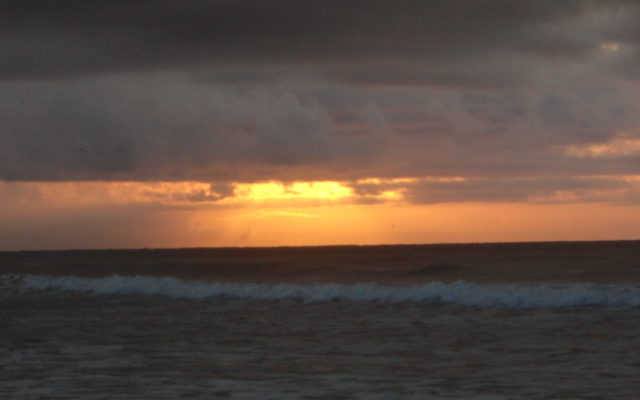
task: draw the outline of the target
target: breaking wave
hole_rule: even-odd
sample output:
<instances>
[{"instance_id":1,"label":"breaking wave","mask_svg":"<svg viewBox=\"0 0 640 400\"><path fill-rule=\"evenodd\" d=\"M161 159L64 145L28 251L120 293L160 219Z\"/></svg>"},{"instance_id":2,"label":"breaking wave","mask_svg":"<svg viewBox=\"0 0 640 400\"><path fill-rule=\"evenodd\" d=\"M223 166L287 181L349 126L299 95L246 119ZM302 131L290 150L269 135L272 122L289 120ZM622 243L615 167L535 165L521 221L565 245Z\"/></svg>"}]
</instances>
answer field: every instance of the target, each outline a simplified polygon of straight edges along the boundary
<instances>
[{"instance_id":1,"label":"breaking wave","mask_svg":"<svg viewBox=\"0 0 640 400\"><path fill-rule=\"evenodd\" d=\"M388 286L370 283L352 285L332 284L308 284L304 285L253 283L229 283L183 280L169 277L136 276L132 277L116 276L97 278L85 278L72 276L58 277L38 275L4 275L2 281L13 282L20 287L19 291L65 291L82 292L94 295L123 295L128 294L165 296L188 299L232 298L263 301L287 299L313 303L338 301L355 302L451 304L470 307L489 308L554 308L588 306L640 307L640 287L628 285L572 284L494 285L486 285L460 281L448 284L437 282L428 283L420 286Z\"/></svg>"}]
</instances>

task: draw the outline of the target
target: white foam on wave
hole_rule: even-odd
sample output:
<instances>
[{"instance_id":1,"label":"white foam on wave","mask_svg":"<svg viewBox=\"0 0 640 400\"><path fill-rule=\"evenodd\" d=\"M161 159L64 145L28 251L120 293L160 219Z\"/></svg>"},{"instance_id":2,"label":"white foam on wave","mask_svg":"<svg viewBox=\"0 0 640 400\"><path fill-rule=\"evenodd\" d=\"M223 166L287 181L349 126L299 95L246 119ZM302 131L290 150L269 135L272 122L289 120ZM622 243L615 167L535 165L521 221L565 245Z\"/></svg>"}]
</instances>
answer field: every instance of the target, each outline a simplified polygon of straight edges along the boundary
<instances>
[{"instance_id":1,"label":"white foam on wave","mask_svg":"<svg viewBox=\"0 0 640 400\"><path fill-rule=\"evenodd\" d=\"M254 300L279 300L288 299L306 302L352 301L359 302L452 304L484 308L547 308L589 306L623 306L640 307L640 287L629 285L568 284L504 285L484 285L461 281L448 284L437 282L427 283L420 286L402 287L365 283L353 285L331 284L311 284L303 285L252 283L223 283L185 280L167 277L136 276L132 277L116 276L97 278L86 278L70 276L58 277L35 275L24 275L19 278L23 290L46 290L83 292L96 295L114 295L123 294L156 295L190 299L206 299L223 297Z\"/></svg>"}]
</instances>

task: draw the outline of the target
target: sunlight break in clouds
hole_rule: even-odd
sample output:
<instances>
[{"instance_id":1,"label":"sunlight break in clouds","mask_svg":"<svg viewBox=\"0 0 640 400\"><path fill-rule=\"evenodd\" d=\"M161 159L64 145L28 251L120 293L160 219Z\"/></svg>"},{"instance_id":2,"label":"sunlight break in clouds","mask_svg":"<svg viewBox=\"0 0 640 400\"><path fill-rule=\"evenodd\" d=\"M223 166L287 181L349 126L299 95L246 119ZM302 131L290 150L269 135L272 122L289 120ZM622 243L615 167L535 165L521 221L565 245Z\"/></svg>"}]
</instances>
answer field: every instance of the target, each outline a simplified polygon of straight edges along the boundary
<instances>
[{"instance_id":1,"label":"sunlight break in clouds","mask_svg":"<svg viewBox=\"0 0 640 400\"><path fill-rule=\"evenodd\" d=\"M490 241L603 239L612 236L631 239L639 221L636 205L640 202L640 177L629 176L621 178L600 177L596 187L588 178L571 191L552 191L539 198L532 197L528 200L521 194L522 188L549 184L532 182L528 184L501 183L503 194L493 194L481 189L488 183L458 178L444 181L407 179L392 180L373 178L351 183L327 182L322 183L300 182L289 185L274 182L251 184L244 183L223 185L193 182L168 182L148 183L128 182L0 183L0 218L3 223L0 232L0 241L9 249L34 249L120 247L279 246L285 245L402 243ZM628 203L615 205L612 201Z\"/></svg>"},{"instance_id":2,"label":"sunlight break in clouds","mask_svg":"<svg viewBox=\"0 0 640 400\"><path fill-rule=\"evenodd\" d=\"M246 184L241 183L234 185L235 189L234 201L251 201L274 200L299 199L322 200L333 201L350 197L354 194L350 188L345 186L338 182L323 181L325 182L294 182L290 184L285 184L278 182L273 182Z\"/></svg>"},{"instance_id":3,"label":"sunlight break in clouds","mask_svg":"<svg viewBox=\"0 0 640 400\"><path fill-rule=\"evenodd\" d=\"M623 0L522 0L432 1L386 0L310 2L279 0L164 2L142 0L134 2L0 2L2 25L0 61L0 249L33 248L391 243L406 242L631 238L640 236L639 212L640 100L640 3Z\"/></svg>"},{"instance_id":4,"label":"sunlight break in clouds","mask_svg":"<svg viewBox=\"0 0 640 400\"><path fill-rule=\"evenodd\" d=\"M573 146L569 146L567 150L567 155L578 157L618 157L636 155L640 155L640 139L631 138L627 138L623 137L617 138L605 143L590 144Z\"/></svg>"}]
</instances>

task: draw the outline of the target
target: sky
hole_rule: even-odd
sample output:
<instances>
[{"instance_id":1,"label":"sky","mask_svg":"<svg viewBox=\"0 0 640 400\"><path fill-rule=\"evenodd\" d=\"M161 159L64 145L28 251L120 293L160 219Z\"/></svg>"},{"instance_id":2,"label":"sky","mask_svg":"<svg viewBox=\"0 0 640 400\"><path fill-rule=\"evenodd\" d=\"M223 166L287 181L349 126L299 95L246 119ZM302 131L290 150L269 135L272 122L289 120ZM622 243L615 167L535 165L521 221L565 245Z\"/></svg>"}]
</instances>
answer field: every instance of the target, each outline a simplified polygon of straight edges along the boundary
<instances>
[{"instance_id":1,"label":"sky","mask_svg":"<svg viewBox=\"0 0 640 400\"><path fill-rule=\"evenodd\" d=\"M5 1L0 4L0 250L94 248L241 246L640 239L640 6L636 1L597 0L324 0L96 1L62 0L58 1Z\"/></svg>"}]
</instances>

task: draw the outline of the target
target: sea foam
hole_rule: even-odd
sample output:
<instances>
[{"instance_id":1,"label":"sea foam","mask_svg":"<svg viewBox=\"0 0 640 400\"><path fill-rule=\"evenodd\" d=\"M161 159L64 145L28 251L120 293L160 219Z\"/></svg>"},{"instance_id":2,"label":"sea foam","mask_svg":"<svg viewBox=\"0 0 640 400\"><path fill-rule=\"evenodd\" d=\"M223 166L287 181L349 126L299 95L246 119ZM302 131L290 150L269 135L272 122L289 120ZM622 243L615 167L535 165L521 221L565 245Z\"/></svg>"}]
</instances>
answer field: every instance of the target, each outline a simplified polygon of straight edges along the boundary
<instances>
[{"instance_id":1,"label":"sea foam","mask_svg":"<svg viewBox=\"0 0 640 400\"><path fill-rule=\"evenodd\" d=\"M82 292L94 295L155 295L189 299L212 299L221 297L263 301L286 299L312 303L337 301L356 302L449 304L471 307L488 308L554 308L588 306L607 306L640 307L640 287L631 285L572 284L487 285L461 281L450 283L432 282L417 286L388 286L371 283L364 283L353 285L331 284L308 284L302 285L255 283L233 283L186 280L168 277L130 276L113 276L98 278L86 278L71 276L57 277L38 275L4 276L2 280L18 281L23 291L41 290Z\"/></svg>"}]
</instances>

